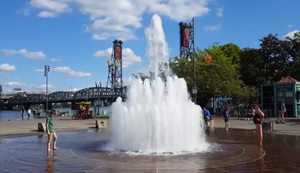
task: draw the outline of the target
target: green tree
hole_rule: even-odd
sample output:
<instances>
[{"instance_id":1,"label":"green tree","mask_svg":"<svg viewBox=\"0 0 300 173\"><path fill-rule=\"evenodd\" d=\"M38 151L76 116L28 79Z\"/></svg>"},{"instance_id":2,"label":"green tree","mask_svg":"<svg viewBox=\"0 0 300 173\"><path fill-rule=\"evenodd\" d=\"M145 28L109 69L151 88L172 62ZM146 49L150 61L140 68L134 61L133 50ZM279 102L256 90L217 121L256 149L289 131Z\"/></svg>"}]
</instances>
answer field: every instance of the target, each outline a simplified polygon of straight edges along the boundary
<instances>
[{"instance_id":1,"label":"green tree","mask_svg":"<svg viewBox=\"0 0 300 173\"><path fill-rule=\"evenodd\" d=\"M299 48L297 48L296 40L292 39L288 39L282 40L277 37L277 35L270 34L262 39L260 39L261 43L259 49L246 48L241 52L240 61L241 66L240 70L241 78L247 86L252 86L258 88L262 84L273 83L288 75L292 75L300 71L296 69L299 69Z\"/></svg>"},{"instance_id":2,"label":"green tree","mask_svg":"<svg viewBox=\"0 0 300 173\"><path fill-rule=\"evenodd\" d=\"M196 85L198 89L197 101L201 106L206 105L210 98L213 98L223 96L229 96L229 97L246 99L253 98L258 96L256 88L246 86L240 78L240 75L238 70L240 66L240 54L242 53L241 49L237 46L233 44L229 44L220 46L219 43L215 43L204 50L198 49L195 56L196 76ZM176 57L170 60L170 67L173 73L179 77L185 79L190 92L191 92L194 85L193 61L184 58ZM143 80L148 79L152 79L155 73L151 72L149 76L142 73L137 74L133 74L134 77L139 78ZM212 57L212 62L208 63L203 59L208 55Z\"/></svg>"},{"instance_id":3,"label":"green tree","mask_svg":"<svg viewBox=\"0 0 300 173\"><path fill-rule=\"evenodd\" d=\"M248 48L244 48L241 54L240 72L241 76L241 80L248 86L252 86L258 88L260 84L266 83L269 80L265 78L266 74L265 68L265 64L261 56L261 53L259 49Z\"/></svg>"},{"instance_id":4,"label":"green tree","mask_svg":"<svg viewBox=\"0 0 300 173\"><path fill-rule=\"evenodd\" d=\"M240 55L242 51L239 46L236 45L232 43L230 43L228 44L223 45L222 44L221 49L225 55L227 57L231 59L232 64L236 66L237 67L239 67L240 63Z\"/></svg>"},{"instance_id":5,"label":"green tree","mask_svg":"<svg viewBox=\"0 0 300 173\"><path fill-rule=\"evenodd\" d=\"M249 98L257 95L258 94L248 87L244 85L236 68L238 64L233 64L233 60L232 55L235 55L236 61L240 53L230 52L229 46L220 46L217 42L208 48L203 50L197 49L196 62L196 84L199 90L198 101L201 105L206 105L206 104L210 98L222 96L226 96L238 98ZM187 82L188 87L190 91L193 85L193 62L185 59L176 57L171 64L171 68L175 74L179 77L183 77ZM204 57L208 55L212 56L212 62L210 63L204 61ZM222 51L226 49L226 52Z\"/></svg>"},{"instance_id":6,"label":"green tree","mask_svg":"<svg viewBox=\"0 0 300 173\"><path fill-rule=\"evenodd\" d=\"M291 71L291 76L299 80L300 80L300 32L296 32L292 38L288 37L286 39L291 42L292 46L292 50L295 50L292 53L292 59L291 59L293 63L292 64L290 68L291 68L292 72Z\"/></svg>"}]
</instances>

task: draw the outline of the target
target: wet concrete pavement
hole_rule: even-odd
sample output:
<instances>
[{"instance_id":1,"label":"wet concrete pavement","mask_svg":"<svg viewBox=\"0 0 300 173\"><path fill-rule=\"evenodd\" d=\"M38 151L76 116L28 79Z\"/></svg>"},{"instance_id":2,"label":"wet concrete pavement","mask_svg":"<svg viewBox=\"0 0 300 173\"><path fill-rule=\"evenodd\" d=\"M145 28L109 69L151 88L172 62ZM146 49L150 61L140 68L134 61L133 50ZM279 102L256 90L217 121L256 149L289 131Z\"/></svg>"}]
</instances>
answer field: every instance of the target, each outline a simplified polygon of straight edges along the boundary
<instances>
[{"instance_id":1,"label":"wet concrete pavement","mask_svg":"<svg viewBox=\"0 0 300 173\"><path fill-rule=\"evenodd\" d=\"M291 173L300 171L299 163L300 159L298 155L300 151L300 141L298 137L294 136L277 135L271 133L265 134L263 151L258 147L256 133L232 129L227 132L223 129L216 129L211 131L207 137L207 141L211 146L207 152L186 154L173 156L143 156L132 155L130 156L125 153L107 153L102 150L107 143L108 136L105 131L87 130L72 132L58 132L58 151L47 153L46 149L47 135L37 135L15 138L0 138L0 173L54 172L57 173L63 172L80 173L161 173L226 173L255 173L264 172L276 173L287 172Z\"/></svg>"},{"instance_id":2,"label":"wet concrete pavement","mask_svg":"<svg viewBox=\"0 0 300 173\"><path fill-rule=\"evenodd\" d=\"M0 122L0 136L6 135L11 136L20 136L30 134L43 134L37 131L39 122L45 122L47 119L38 119L36 120L12 121ZM54 117L54 124L57 132L72 131L80 130L95 129L95 119L83 120L71 120L71 117ZM292 135L300 136L300 123L299 119L295 118L291 118L287 120L286 124L276 124L276 130L271 133L279 134ZM235 129L242 129L249 130L254 129L254 125L251 119L250 121L243 120L237 120L236 118L232 118L229 123L229 127ZM214 127L220 128L224 128L224 122L222 118L218 117L213 117L214 123Z\"/></svg>"},{"instance_id":3,"label":"wet concrete pavement","mask_svg":"<svg viewBox=\"0 0 300 173\"><path fill-rule=\"evenodd\" d=\"M227 132L223 129L224 125L222 118L214 117L214 127L221 127L219 128L211 129L207 140L213 145L209 152L169 157L129 156L123 153L114 154L102 152L101 147L106 144L109 137L106 130L95 131L95 120L73 120L69 117L55 117L54 121L56 129L58 133L58 144L59 150L55 152L47 153L46 148L47 135L41 132L37 132L38 122L45 122L45 119L33 120L0 122L0 173L51 172L71 172L78 173L82 172L105 173L180 173L184 172L191 173L200 173L204 172L213 173L228 172L235 173L240 173L270 172L274 173L281 172L300 172L299 162L300 142L300 123L294 119L290 119L286 124L276 124L276 131L268 133L264 133L264 147L262 151L257 145L257 136L252 130L254 126L252 121L231 119L229 123L231 129Z\"/></svg>"}]
</instances>

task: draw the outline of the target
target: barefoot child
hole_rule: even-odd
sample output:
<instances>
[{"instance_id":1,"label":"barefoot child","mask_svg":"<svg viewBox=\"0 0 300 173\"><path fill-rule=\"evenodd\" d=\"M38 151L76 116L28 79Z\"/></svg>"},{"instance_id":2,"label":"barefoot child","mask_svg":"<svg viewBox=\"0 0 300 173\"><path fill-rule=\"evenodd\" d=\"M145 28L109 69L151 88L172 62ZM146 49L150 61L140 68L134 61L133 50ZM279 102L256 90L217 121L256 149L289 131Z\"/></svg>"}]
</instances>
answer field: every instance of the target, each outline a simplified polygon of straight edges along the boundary
<instances>
[{"instance_id":1,"label":"barefoot child","mask_svg":"<svg viewBox=\"0 0 300 173\"><path fill-rule=\"evenodd\" d=\"M47 149L49 152L51 149L50 150L51 142L53 139L53 150L57 150L56 146L57 136L55 132L53 121L53 117L55 116L55 112L56 111L52 110L49 117L47 117L46 122L46 131L48 134Z\"/></svg>"}]
</instances>

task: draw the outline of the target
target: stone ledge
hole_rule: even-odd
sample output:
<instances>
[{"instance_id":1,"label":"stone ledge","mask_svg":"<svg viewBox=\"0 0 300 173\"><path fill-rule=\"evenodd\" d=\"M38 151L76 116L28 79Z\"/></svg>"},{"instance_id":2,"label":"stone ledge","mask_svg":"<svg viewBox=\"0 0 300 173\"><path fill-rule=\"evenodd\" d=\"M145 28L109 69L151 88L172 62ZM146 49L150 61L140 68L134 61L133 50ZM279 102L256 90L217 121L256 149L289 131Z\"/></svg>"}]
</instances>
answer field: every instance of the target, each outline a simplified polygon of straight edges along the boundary
<instances>
[{"instance_id":1,"label":"stone ledge","mask_svg":"<svg viewBox=\"0 0 300 173\"><path fill-rule=\"evenodd\" d=\"M108 119L102 119L94 121L96 122L96 128L99 129L103 129L107 128L108 121L106 120Z\"/></svg>"},{"instance_id":2,"label":"stone ledge","mask_svg":"<svg viewBox=\"0 0 300 173\"><path fill-rule=\"evenodd\" d=\"M46 123L40 123L39 121L38 126L38 131L41 132L46 132Z\"/></svg>"},{"instance_id":3,"label":"stone ledge","mask_svg":"<svg viewBox=\"0 0 300 173\"><path fill-rule=\"evenodd\" d=\"M262 122L262 130L265 131L274 131L275 129L275 122L271 121L266 121Z\"/></svg>"}]
</instances>

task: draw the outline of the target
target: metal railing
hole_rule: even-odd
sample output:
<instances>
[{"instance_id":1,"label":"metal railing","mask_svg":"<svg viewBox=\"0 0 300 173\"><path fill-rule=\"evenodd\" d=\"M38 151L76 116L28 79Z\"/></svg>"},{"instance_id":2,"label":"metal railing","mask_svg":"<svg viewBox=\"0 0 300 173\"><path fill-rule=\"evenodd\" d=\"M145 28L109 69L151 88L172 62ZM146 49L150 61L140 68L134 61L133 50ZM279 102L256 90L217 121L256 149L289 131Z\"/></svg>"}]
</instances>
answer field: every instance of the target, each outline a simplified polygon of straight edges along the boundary
<instances>
[{"instance_id":1,"label":"metal railing","mask_svg":"<svg viewBox=\"0 0 300 173\"><path fill-rule=\"evenodd\" d=\"M230 115L231 117L235 117L239 119L246 118L251 118L253 117L251 111L251 109L241 108L235 108L230 110ZM278 117L278 114L276 109L262 109L262 111L263 111L265 115L265 119L276 118Z\"/></svg>"}]
</instances>

